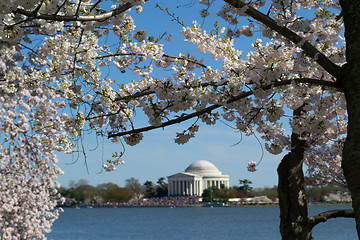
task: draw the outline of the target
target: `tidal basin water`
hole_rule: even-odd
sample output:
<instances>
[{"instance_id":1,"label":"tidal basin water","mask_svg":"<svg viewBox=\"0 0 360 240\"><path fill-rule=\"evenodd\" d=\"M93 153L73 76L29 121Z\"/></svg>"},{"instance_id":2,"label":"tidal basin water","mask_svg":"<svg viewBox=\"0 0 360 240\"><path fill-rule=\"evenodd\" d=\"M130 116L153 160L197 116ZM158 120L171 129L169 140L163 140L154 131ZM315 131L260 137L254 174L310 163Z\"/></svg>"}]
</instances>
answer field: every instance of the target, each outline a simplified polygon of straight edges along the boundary
<instances>
[{"instance_id":1,"label":"tidal basin water","mask_svg":"<svg viewBox=\"0 0 360 240\"><path fill-rule=\"evenodd\" d=\"M279 228L279 207L221 207L215 208L199 207L197 208L101 208L83 209L66 208L65 212L61 213L60 218L54 223L52 232L47 235L48 239L63 240L160 240L245 240L280 239ZM337 218L339 219L332 219L315 227L313 231L313 236L315 240L348 240L357 239L354 219ZM311 216L327 210L338 209L350 209L349 205L335 206L310 206L309 211Z\"/></svg>"}]
</instances>

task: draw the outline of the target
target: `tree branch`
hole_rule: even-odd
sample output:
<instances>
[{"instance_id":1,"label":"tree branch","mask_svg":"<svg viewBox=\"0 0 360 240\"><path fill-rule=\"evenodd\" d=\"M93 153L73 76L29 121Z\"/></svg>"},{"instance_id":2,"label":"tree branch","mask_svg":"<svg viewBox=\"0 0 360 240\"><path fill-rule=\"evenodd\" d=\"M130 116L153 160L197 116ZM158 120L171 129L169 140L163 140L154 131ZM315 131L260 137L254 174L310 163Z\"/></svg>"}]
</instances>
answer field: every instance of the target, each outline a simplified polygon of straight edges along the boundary
<instances>
[{"instance_id":1,"label":"tree branch","mask_svg":"<svg viewBox=\"0 0 360 240\"><path fill-rule=\"evenodd\" d=\"M300 36L291 30L284 26L280 26L277 22L268 16L257 10L245 3L240 0L224 0L225 2L238 9L242 8L246 9L245 13L256 20L262 23L271 29L275 31L283 36L295 44L299 44L302 49L304 50L307 55L316 60L317 63L326 70L326 71L337 79L340 77L340 67L335 64L328 58L322 53L314 47L311 43Z\"/></svg>"},{"instance_id":2,"label":"tree branch","mask_svg":"<svg viewBox=\"0 0 360 240\"><path fill-rule=\"evenodd\" d=\"M199 111L189 114L185 116L170 120L161 124L162 125L156 126L151 126L135 129L118 133L110 133L108 134L108 138L110 138L122 136L130 134L140 133L141 132L145 132L159 128L163 128L168 126L171 125L177 124L195 117L197 117L203 114L210 112L215 109L220 107L223 105L216 104L209 107L203 109Z\"/></svg>"},{"instance_id":3,"label":"tree branch","mask_svg":"<svg viewBox=\"0 0 360 240\"><path fill-rule=\"evenodd\" d=\"M53 21L63 21L67 22L76 21L84 22L89 21L101 21L117 15L122 13L134 6L130 3L127 3L123 5L116 8L112 10L98 15L82 16L65 16L53 14L52 15L44 14L40 14L39 15L37 11L28 11L24 9L20 8L16 9L13 13L21 14L33 19L41 19Z\"/></svg>"},{"instance_id":4,"label":"tree branch","mask_svg":"<svg viewBox=\"0 0 360 240\"><path fill-rule=\"evenodd\" d=\"M102 0L99 0L90 8L90 12L98 6L98 3L99 5Z\"/></svg>"},{"instance_id":5,"label":"tree branch","mask_svg":"<svg viewBox=\"0 0 360 240\"><path fill-rule=\"evenodd\" d=\"M170 120L161 124L157 126L149 126L145 127L117 133L109 133L108 138L118 137L126 135L138 133L145 132L159 128L163 128L168 126L183 122L192 118L201 116L202 114L209 113L214 110L222 106L224 106L220 104L215 104L200 110L187 115ZM274 87L278 87L282 86L289 85L293 82L306 83L316 85L326 86L328 87L337 88L334 82L325 81L316 79L306 78L302 78L300 79L296 79L280 81L267 85L260 87L264 90L268 90ZM244 92L236 96L230 98L226 103L227 104L237 101L249 96L253 95L253 91L252 90ZM147 93L151 93L150 91Z\"/></svg>"},{"instance_id":6,"label":"tree branch","mask_svg":"<svg viewBox=\"0 0 360 240\"><path fill-rule=\"evenodd\" d=\"M182 56L174 56L166 54L161 55L165 58L168 58L176 60L176 59L181 60L185 60L189 62L193 63L201 67L206 68L207 68L207 66L201 63L196 60ZM102 59L110 57L125 56L145 56L145 54L133 53L113 53L115 54L111 54L100 56L98 56L94 59Z\"/></svg>"},{"instance_id":7,"label":"tree branch","mask_svg":"<svg viewBox=\"0 0 360 240\"><path fill-rule=\"evenodd\" d=\"M324 212L317 215L313 217L309 218L309 222L312 228L318 224L326 221L332 218L344 217L347 218L354 218L355 216L354 211L349 209L350 210L333 210Z\"/></svg>"}]
</instances>

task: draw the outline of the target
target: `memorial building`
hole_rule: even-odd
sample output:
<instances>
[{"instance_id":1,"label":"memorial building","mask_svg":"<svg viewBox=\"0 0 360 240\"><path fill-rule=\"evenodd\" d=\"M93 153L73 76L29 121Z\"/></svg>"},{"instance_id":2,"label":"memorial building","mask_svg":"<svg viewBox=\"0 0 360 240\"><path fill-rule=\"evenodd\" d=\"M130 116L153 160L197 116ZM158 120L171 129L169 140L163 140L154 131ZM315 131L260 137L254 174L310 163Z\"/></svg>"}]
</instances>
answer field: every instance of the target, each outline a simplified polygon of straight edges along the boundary
<instances>
[{"instance_id":1,"label":"memorial building","mask_svg":"<svg viewBox=\"0 0 360 240\"><path fill-rule=\"evenodd\" d=\"M217 169L211 162L200 160L193 163L186 168L184 172L181 172L167 177L168 179L168 196L201 196L204 190L210 187L215 186L219 189L222 184L227 188L229 187L229 175L222 175L222 172Z\"/></svg>"}]
</instances>

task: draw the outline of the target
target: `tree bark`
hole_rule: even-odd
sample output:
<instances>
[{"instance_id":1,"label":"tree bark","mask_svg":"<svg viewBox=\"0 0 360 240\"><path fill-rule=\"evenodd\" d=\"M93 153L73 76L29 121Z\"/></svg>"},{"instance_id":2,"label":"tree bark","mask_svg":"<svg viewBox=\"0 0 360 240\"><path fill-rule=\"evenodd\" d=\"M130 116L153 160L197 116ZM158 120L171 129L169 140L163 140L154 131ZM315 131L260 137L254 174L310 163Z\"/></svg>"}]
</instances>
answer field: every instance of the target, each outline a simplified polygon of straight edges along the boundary
<instances>
[{"instance_id":1,"label":"tree bark","mask_svg":"<svg viewBox=\"0 0 360 240\"><path fill-rule=\"evenodd\" d=\"M352 204L354 208L357 232L360 239L360 155L360 33L360 1L356 0L342 0L341 2L345 27L346 49L346 56L347 64L342 69L342 75L339 82L344 91L347 104L348 116L347 138L344 145L342 166L346 180L352 196Z\"/></svg>"},{"instance_id":2,"label":"tree bark","mask_svg":"<svg viewBox=\"0 0 360 240\"><path fill-rule=\"evenodd\" d=\"M280 211L280 232L283 240L309 240L313 238L311 232L312 228L309 224L307 204L305 193L305 188L303 168L303 160L305 148L305 141L299 139L298 135L293 132L291 136L292 146L292 150L282 160L277 169L279 179L278 184L278 192ZM300 108L294 111L294 116L299 116L302 108Z\"/></svg>"}]
</instances>

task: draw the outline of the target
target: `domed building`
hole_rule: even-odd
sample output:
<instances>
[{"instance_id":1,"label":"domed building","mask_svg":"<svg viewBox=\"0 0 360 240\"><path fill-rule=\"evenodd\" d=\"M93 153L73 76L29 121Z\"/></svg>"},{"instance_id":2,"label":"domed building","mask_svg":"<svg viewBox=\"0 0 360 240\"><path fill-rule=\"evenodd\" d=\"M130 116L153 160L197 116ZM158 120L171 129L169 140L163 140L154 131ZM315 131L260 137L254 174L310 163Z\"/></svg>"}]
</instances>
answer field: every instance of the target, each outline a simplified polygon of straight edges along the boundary
<instances>
[{"instance_id":1,"label":"domed building","mask_svg":"<svg viewBox=\"0 0 360 240\"><path fill-rule=\"evenodd\" d=\"M229 175L222 175L222 172L210 162L202 160L200 160L193 163L186 168L184 172L181 172L167 177L168 179L168 195L171 196L181 195L184 196L201 196L204 190L205 189L214 186L218 188L222 185L228 188L229 186Z\"/></svg>"}]
</instances>

